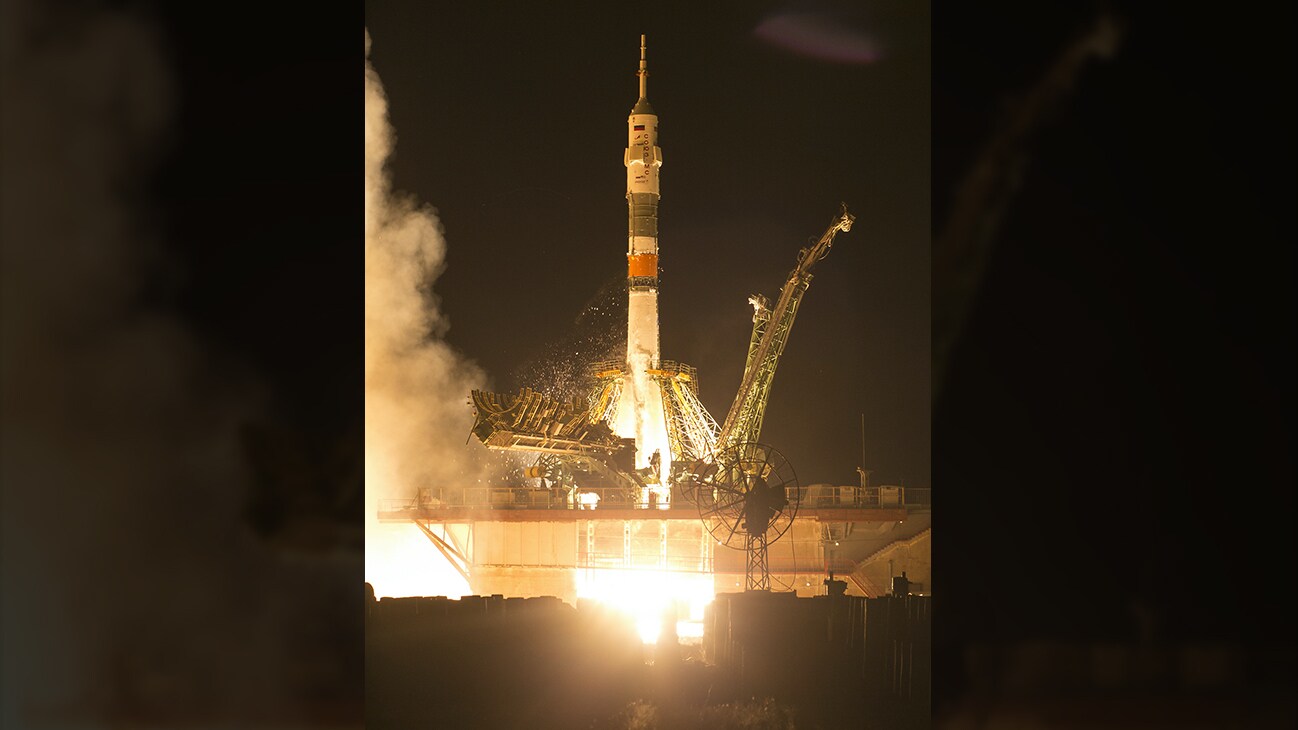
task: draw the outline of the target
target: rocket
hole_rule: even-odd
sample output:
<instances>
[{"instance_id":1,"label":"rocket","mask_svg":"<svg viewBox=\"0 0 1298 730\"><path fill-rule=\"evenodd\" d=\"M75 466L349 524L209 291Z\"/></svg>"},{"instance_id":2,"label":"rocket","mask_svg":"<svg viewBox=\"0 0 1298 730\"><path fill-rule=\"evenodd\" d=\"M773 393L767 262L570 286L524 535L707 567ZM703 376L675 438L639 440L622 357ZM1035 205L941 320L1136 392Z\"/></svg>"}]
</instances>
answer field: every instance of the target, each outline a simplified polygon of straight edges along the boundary
<instances>
[{"instance_id":1,"label":"rocket","mask_svg":"<svg viewBox=\"0 0 1298 730\"><path fill-rule=\"evenodd\" d=\"M644 353L649 354L649 367L657 367L660 356L657 303L658 291L658 205L660 197L659 170L662 164L662 154L658 144L658 120L647 98L647 71L645 55L645 36L641 35L639 71L639 96L628 118L628 144L624 156L626 171L626 193L629 217L628 238L628 277L629 299L627 351L629 364Z\"/></svg>"},{"instance_id":2,"label":"rocket","mask_svg":"<svg viewBox=\"0 0 1298 730\"><path fill-rule=\"evenodd\" d=\"M636 464L639 469L659 461L663 475L670 467L671 457L661 390L649 372L660 366L658 303L658 206L660 197L659 172L662 162L662 152L658 145L658 119L647 98L647 69L645 57L645 38L642 34L638 75L639 95L628 117L628 144L624 153L628 215L628 298L627 361L615 430L621 436L635 438L637 447Z\"/></svg>"}]
</instances>

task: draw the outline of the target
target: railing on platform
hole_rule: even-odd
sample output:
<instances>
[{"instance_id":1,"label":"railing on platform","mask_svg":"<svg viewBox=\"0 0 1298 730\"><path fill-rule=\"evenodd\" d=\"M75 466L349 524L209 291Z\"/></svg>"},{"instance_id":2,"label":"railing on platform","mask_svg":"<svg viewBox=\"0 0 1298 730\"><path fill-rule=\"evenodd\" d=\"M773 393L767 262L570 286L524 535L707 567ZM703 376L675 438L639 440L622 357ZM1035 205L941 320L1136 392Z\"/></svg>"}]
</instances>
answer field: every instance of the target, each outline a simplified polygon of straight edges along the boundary
<instances>
[{"instance_id":1,"label":"railing on platform","mask_svg":"<svg viewBox=\"0 0 1298 730\"><path fill-rule=\"evenodd\" d=\"M571 495L566 490L512 487L422 488L415 499L379 499L379 510L383 512L434 509L516 509L593 510L603 508L626 509L663 509L668 507L654 500L630 499L626 490L618 488L582 489ZM866 509L927 508L931 506L931 488L834 486L812 485L800 487L802 508L849 509ZM694 507L679 499L672 507L677 509ZM790 488L788 497L792 500L795 496Z\"/></svg>"},{"instance_id":2,"label":"railing on platform","mask_svg":"<svg viewBox=\"0 0 1298 730\"><path fill-rule=\"evenodd\" d=\"M931 506L931 488L912 488L888 486L873 487L816 485L800 487L802 494L801 506L816 508L875 508L926 507Z\"/></svg>"},{"instance_id":3,"label":"railing on platform","mask_svg":"<svg viewBox=\"0 0 1298 730\"><path fill-rule=\"evenodd\" d=\"M479 487L463 488L423 488L416 499L379 499L379 511L384 512L397 512L405 510L438 509L541 509L572 510L606 508L631 509L658 509L666 506L655 501L630 499L625 488L600 488L582 489L570 495L565 489L551 489L504 487Z\"/></svg>"}]
</instances>

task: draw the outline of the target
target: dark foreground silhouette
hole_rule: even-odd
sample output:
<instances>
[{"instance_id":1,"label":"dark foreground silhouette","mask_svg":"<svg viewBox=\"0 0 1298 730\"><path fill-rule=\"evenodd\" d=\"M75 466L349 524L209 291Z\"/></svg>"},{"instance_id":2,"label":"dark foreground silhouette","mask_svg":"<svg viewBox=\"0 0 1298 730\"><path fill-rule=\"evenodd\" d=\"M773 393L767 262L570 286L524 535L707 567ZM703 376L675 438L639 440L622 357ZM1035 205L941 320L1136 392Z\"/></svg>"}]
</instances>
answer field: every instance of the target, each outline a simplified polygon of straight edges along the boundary
<instances>
[{"instance_id":1,"label":"dark foreground silhouette","mask_svg":"<svg viewBox=\"0 0 1298 730\"><path fill-rule=\"evenodd\" d=\"M554 598L483 597L371 599L367 606L366 700L367 728L477 727L482 728L751 728L928 727L928 597L870 599L834 596L798 599L791 594L721 594L708 611L702 647L683 647L666 638L656 646L643 645L631 622L591 602L572 607Z\"/></svg>"}]
</instances>

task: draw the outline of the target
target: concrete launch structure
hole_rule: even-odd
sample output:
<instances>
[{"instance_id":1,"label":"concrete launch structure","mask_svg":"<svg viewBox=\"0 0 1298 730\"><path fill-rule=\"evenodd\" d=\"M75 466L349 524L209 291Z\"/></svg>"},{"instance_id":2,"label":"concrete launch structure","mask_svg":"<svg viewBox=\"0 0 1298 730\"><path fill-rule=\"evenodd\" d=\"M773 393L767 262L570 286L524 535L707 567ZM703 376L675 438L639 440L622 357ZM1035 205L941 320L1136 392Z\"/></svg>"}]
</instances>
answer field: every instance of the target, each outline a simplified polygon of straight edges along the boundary
<instances>
[{"instance_id":1,"label":"concrete launch structure","mask_svg":"<svg viewBox=\"0 0 1298 730\"><path fill-rule=\"evenodd\" d=\"M613 423L615 432L625 438L634 438L637 450L635 464L639 470L650 466L656 452L660 463L652 470L661 475L669 474L672 455L660 388L649 373L658 369L661 362L658 309L658 281L660 174L663 158L658 142L658 118L647 99L647 71L645 38L642 34L638 75L639 96L628 118L628 144L624 154L628 211L628 310L626 356L621 393Z\"/></svg>"}]
</instances>

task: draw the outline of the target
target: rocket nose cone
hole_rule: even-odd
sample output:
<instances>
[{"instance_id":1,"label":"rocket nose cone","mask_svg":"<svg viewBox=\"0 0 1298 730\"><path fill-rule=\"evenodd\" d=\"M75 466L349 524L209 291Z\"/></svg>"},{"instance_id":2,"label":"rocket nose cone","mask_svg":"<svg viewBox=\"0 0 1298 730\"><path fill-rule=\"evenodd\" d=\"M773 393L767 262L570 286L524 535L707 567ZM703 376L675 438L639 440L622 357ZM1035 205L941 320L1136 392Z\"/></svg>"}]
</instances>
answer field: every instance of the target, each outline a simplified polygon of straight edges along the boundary
<instances>
[{"instance_id":1,"label":"rocket nose cone","mask_svg":"<svg viewBox=\"0 0 1298 730\"><path fill-rule=\"evenodd\" d=\"M654 114L654 111L646 98L640 97L631 111L631 114Z\"/></svg>"}]
</instances>

